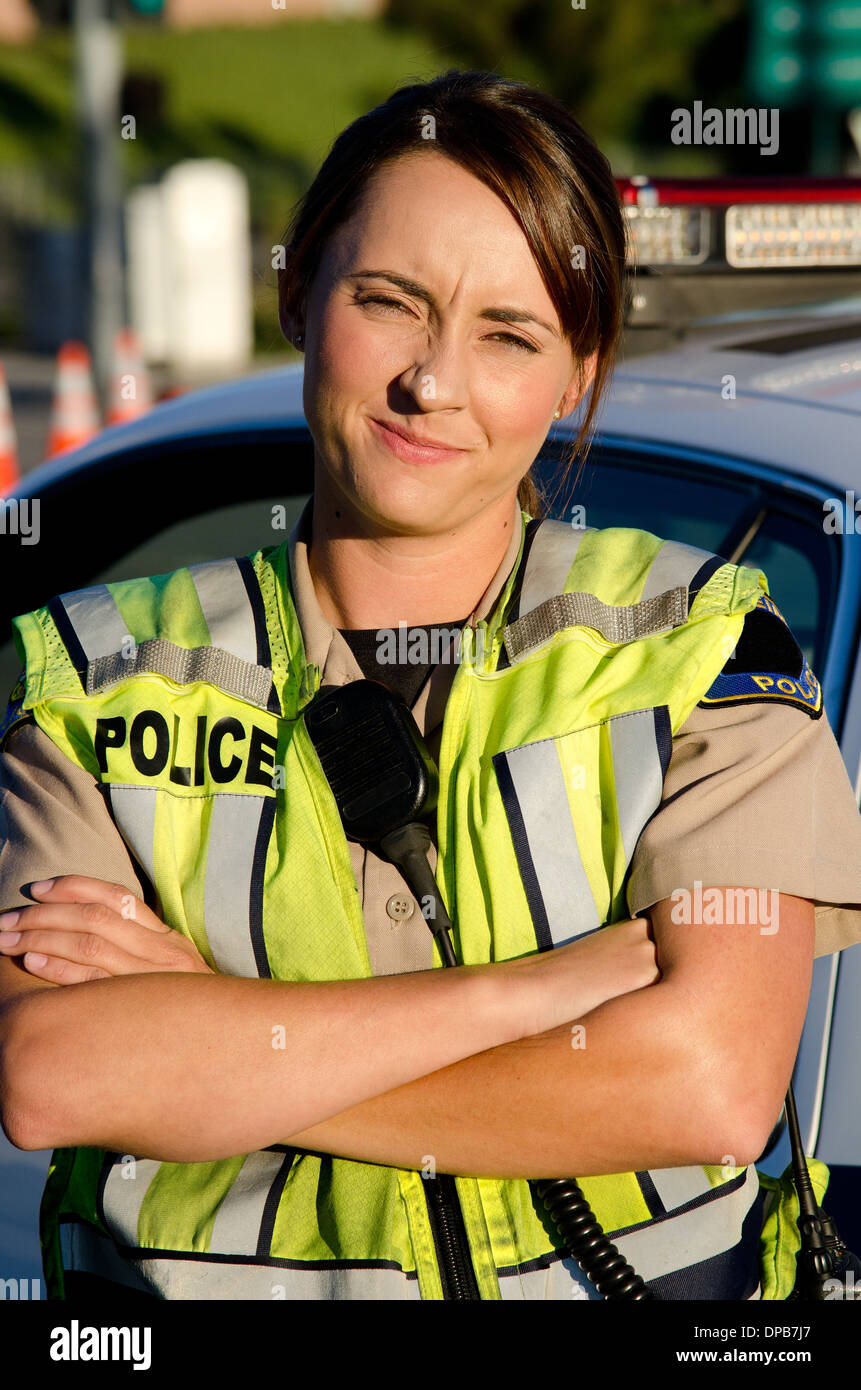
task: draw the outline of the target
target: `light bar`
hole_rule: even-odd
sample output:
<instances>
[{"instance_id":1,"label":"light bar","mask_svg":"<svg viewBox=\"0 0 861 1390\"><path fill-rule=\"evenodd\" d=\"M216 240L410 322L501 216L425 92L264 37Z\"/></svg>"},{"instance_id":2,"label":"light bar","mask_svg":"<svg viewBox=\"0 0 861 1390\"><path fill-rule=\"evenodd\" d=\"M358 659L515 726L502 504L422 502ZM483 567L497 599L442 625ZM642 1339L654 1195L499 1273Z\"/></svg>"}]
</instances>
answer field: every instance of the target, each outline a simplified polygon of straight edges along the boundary
<instances>
[{"instance_id":1,"label":"light bar","mask_svg":"<svg viewBox=\"0 0 861 1390\"><path fill-rule=\"evenodd\" d=\"M623 207L636 244L636 263L643 265L697 265L705 261L709 252L709 215L707 209L688 206L628 206Z\"/></svg>"},{"instance_id":2,"label":"light bar","mask_svg":"<svg viewBox=\"0 0 861 1390\"><path fill-rule=\"evenodd\" d=\"M727 208L725 230L727 263L736 268L771 268L861 265L861 202L737 204Z\"/></svg>"}]
</instances>

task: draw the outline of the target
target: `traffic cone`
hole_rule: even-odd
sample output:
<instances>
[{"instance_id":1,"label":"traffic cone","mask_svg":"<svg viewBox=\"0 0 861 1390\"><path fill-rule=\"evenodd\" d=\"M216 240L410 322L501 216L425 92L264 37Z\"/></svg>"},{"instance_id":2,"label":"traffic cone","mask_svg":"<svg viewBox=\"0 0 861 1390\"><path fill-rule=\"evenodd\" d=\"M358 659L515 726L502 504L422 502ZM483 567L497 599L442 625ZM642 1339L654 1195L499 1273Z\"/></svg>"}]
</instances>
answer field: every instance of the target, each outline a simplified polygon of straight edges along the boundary
<instances>
[{"instance_id":1,"label":"traffic cone","mask_svg":"<svg viewBox=\"0 0 861 1390\"><path fill-rule=\"evenodd\" d=\"M152 384L143 357L138 338L133 329L125 328L116 333L114 352L115 367L111 383L109 404L106 424L111 425L124 423L137 418L148 411L153 403Z\"/></svg>"},{"instance_id":2,"label":"traffic cone","mask_svg":"<svg viewBox=\"0 0 861 1390\"><path fill-rule=\"evenodd\" d=\"M2 364L0 364L0 495L8 492L21 477L18 463L17 441L8 387Z\"/></svg>"},{"instance_id":3,"label":"traffic cone","mask_svg":"<svg viewBox=\"0 0 861 1390\"><path fill-rule=\"evenodd\" d=\"M100 430L98 408L92 376L90 355L85 345L79 342L68 342L63 344L58 353L56 381L46 458L82 444Z\"/></svg>"}]
</instances>

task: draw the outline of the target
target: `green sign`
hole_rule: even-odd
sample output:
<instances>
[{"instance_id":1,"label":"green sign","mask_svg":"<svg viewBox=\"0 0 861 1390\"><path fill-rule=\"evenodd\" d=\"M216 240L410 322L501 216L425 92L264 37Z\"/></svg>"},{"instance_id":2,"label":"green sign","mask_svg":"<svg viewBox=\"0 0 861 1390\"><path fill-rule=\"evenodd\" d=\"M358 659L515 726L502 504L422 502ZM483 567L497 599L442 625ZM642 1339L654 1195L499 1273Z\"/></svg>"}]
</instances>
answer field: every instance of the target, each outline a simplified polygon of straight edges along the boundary
<instances>
[{"instance_id":1,"label":"green sign","mask_svg":"<svg viewBox=\"0 0 861 1390\"><path fill-rule=\"evenodd\" d=\"M806 6L798 0L756 0L751 13L751 42L749 60L749 83L756 98L762 101L787 106L804 101L807 81L807 57L805 48Z\"/></svg>"},{"instance_id":2,"label":"green sign","mask_svg":"<svg viewBox=\"0 0 861 1390\"><path fill-rule=\"evenodd\" d=\"M815 45L812 66L813 83L818 96L832 106L849 107L861 102L861 3L850 3L846 0L823 0L823 3L812 5L811 30Z\"/></svg>"},{"instance_id":3,"label":"green sign","mask_svg":"<svg viewBox=\"0 0 861 1390\"><path fill-rule=\"evenodd\" d=\"M861 2L857 0L754 0L751 10L751 38L748 71L749 84L755 99L785 106L815 103L842 109L861 103Z\"/></svg>"}]
</instances>

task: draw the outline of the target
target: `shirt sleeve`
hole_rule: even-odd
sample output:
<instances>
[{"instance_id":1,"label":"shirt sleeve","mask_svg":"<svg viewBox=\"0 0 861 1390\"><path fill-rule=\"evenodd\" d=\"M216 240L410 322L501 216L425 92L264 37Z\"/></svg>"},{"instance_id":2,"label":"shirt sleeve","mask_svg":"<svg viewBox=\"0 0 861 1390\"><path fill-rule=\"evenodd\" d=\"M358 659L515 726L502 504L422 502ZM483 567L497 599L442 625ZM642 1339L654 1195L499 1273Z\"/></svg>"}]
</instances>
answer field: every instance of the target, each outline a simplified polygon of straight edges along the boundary
<instances>
[{"instance_id":1,"label":"shirt sleeve","mask_svg":"<svg viewBox=\"0 0 861 1390\"><path fill-rule=\"evenodd\" d=\"M33 721L19 723L7 734L0 753L0 911L30 905L34 900L23 891L33 881L73 873L119 883L141 898L145 893L128 850L110 814L96 779L65 756Z\"/></svg>"},{"instance_id":2,"label":"shirt sleeve","mask_svg":"<svg viewBox=\"0 0 861 1390\"><path fill-rule=\"evenodd\" d=\"M696 707L675 737L660 805L640 836L631 861L627 891L629 911L633 916L681 888L734 886L770 889L811 900L815 906L815 957L826 955L861 942L861 818L836 739L823 709L818 719L789 704L764 700L728 707Z\"/></svg>"}]
</instances>

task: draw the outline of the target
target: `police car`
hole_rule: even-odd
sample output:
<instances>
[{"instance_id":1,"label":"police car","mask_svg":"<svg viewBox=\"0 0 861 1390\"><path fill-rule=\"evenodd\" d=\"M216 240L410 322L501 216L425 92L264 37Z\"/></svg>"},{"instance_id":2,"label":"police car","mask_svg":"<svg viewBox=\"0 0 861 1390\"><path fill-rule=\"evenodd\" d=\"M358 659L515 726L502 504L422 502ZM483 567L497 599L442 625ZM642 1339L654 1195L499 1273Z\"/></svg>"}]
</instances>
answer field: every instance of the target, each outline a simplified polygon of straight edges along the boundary
<instances>
[{"instance_id":1,"label":"police car","mask_svg":"<svg viewBox=\"0 0 861 1390\"><path fill-rule=\"evenodd\" d=\"M718 322L675 349L628 358L618 369L588 463L579 478L558 486L577 417L560 420L547 440L538 464L554 517L587 526L632 525L764 570L806 658L821 682L825 707L858 798L861 794L861 309L860 298ZM178 397L25 475L0 512L5 535L0 550L0 681L10 691L19 672L8 620L61 592L254 550L283 540L313 488L313 445L302 411L302 363ZM832 1175L826 1205L847 1245L861 1252L861 1131L855 1022L861 1001L861 950L817 959L794 1081L805 1149L830 1164ZM15 1219L35 1229L37 1190L31 1164L46 1165L47 1155L22 1154L7 1146L3 1152L27 1181L31 1212L16 1198ZM778 1175L790 1161L788 1138L782 1126L757 1166ZM35 1234L27 1260L38 1274Z\"/></svg>"}]
</instances>

